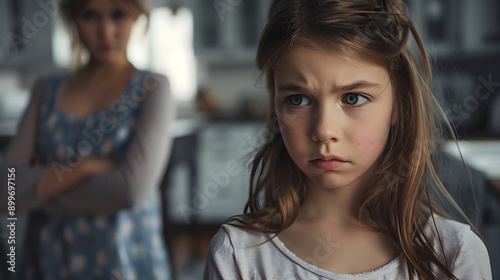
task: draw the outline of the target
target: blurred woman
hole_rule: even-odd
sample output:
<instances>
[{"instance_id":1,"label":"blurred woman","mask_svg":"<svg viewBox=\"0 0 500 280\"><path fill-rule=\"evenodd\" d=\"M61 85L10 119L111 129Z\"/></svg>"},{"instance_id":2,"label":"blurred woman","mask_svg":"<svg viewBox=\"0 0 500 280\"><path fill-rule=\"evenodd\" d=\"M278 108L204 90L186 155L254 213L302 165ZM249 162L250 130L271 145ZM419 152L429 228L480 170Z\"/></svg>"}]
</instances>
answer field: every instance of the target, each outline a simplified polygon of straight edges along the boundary
<instances>
[{"instance_id":1,"label":"blurred woman","mask_svg":"<svg viewBox=\"0 0 500 280\"><path fill-rule=\"evenodd\" d=\"M60 9L72 35L77 67L69 73L55 73L38 80L33 88L31 101L20 125L19 132L10 147L3 163L2 171L15 169L16 183L16 211L30 211L23 261L17 275L21 279L170 279L169 263L161 234L161 216L155 190L163 174L170 147L170 129L174 111L165 76L137 69L127 60L126 49L132 26L141 14L148 15L148 9L144 0L69 0L60 5Z\"/></svg>"}]
</instances>

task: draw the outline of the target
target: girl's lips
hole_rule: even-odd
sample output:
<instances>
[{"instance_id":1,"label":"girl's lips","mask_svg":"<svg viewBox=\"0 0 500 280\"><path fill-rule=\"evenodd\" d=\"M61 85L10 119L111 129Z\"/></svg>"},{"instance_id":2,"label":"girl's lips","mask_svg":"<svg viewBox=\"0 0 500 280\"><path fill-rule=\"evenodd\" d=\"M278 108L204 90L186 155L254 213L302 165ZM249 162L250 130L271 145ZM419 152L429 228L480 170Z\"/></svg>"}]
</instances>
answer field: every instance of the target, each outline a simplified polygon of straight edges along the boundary
<instances>
[{"instance_id":1,"label":"girl's lips","mask_svg":"<svg viewBox=\"0 0 500 280\"><path fill-rule=\"evenodd\" d=\"M336 160L336 159L329 160L315 159L317 160L313 160L312 163L316 168L326 170L335 170L348 163L347 161Z\"/></svg>"}]
</instances>

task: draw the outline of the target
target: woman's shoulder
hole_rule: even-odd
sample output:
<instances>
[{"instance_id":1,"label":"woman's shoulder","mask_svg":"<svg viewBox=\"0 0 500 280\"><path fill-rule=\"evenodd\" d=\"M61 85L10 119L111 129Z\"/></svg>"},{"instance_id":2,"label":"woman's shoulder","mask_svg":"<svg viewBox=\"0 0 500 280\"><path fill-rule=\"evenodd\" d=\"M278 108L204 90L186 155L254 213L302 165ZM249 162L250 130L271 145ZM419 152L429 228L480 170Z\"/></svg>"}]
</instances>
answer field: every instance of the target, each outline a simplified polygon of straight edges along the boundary
<instances>
[{"instance_id":1,"label":"woman's shoulder","mask_svg":"<svg viewBox=\"0 0 500 280\"><path fill-rule=\"evenodd\" d=\"M66 71L58 70L59 71L54 71L40 74L34 81L33 86L35 88L41 85L45 85L48 83L54 82L62 79L66 79L69 75L70 74Z\"/></svg>"},{"instance_id":2,"label":"woman's shoulder","mask_svg":"<svg viewBox=\"0 0 500 280\"><path fill-rule=\"evenodd\" d=\"M129 87L129 94L137 99L141 100L146 99L150 101L146 102L142 102L150 105L142 105L148 107L161 107L166 105L164 104L168 104L172 105L173 100L171 95L169 82L167 77L165 75L148 70L137 69L133 77Z\"/></svg>"},{"instance_id":3,"label":"woman's shoulder","mask_svg":"<svg viewBox=\"0 0 500 280\"><path fill-rule=\"evenodd\" d=\"M56 85L61 82L65 80L70 74L66 71L53 71L51 72L42 74L37 77L33 84L31 88L31 93L33 98L45 100L45 97L52 92Z\"/></svg>"},{"instance_id":4,"label":"woman's shoulder","mask_svg":"<svg viewBox=\"0 0 500 280\"><path fill-rule=\"evenodd\" d=\"M46 72L41 74L37 77L36 81L48 81L52 80L63 79L67 78L72 74L67 70L52 70L54 71Z\"/></svg>"},{"instance_id":5,"label":"woman's shoulder","mask_svg":"<svg viewBox=\"0 0 500 280\"><path fill-rule=\"evenodd\" d=\"M136 75L133 77L135 78L137 83L145 85L151 87L151 89L154 89L159 86L165 87L163 86L168 85L168 77L163 74L155 72L148 70L140 69L136 69Z\"/></svg>"}]
</instances>

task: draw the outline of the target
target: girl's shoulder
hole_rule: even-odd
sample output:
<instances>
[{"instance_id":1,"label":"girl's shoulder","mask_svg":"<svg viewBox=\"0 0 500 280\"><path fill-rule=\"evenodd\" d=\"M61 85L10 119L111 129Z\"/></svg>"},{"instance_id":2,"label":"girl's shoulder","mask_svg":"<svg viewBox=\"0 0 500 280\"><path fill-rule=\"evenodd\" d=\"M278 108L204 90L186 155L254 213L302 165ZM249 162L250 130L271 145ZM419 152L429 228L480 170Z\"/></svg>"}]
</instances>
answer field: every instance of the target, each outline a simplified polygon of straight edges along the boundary
<instances>
[{"instance_id":1,"label":"girl's shoulder","mask_svg":"<svg viewBox=\"0 0 500 280\"><path fill-rule=\"evenodd\" d=\"M436 233L436 228L438 232L439 230L439 235L444 234L451 239L460 239L471 234L475 235L469 225L462 223L452 219L446 218L438 215L434 215L428 218L426 229L426 233Z\"/></svg>"},{"instance_id":2,"label":"girl's shoulder","mask_svg":"<svg viewBox=\"0 0 500 280\"><path fill-rule=\"evenodd\" d=\"M213 239L216 243L221 243L218 245L228 244L228 242L234 247L240 248L247 247L251 247L259 245L271 240L272 236L273 235L242 228L243 224L237 221L233 221L228 223L223 224L215 235Z\"/></svg>"},{"instance_id":3,"label":"girl's shoulder","mask_svg":"<svg viewBox=\"0 0 500 280\"><path fill-rule=\"evenodd\" d=\"M457 255L473 248L485 249L485 245L479 236L473 231L469 225L437 215L429 217L425 230L425 232L430 241L434 244L434 247L440 247L440 240L442 243L443 248L446 255Z\"/></svg>"},{"instance_id":4,"label":"girl's shoulder","mask_svg":"<svg viewBox=\"0 0 500 280\"><path fill-rule=\"evenodd\" d=\"M244 255L248 262L248 255L276 255L279 251L275 244L276 240L274 239L275 235L271 233L265 233L243 228L242 229L242 222L233 221L221 225L219 229L210 242L209 251L212 255L218 251L222 251L225 255L229 252L235 255Z\"/></svg>"},{"instance_id":5,"label":"girl's shoulder","mask_svg":"<svg viewBox=\"0 0 500 280\"><path fill-rule=\"evenodd\" d=\"M432 242L435 251L442 259L446 263L450 264L450 268L454 275L459 279L492 279L489 255L486 246L479 236L474 233L470 226L453 220L434 215L434 220L430 216L425 232L430 242Z\"/></svg>"}]
</instances>

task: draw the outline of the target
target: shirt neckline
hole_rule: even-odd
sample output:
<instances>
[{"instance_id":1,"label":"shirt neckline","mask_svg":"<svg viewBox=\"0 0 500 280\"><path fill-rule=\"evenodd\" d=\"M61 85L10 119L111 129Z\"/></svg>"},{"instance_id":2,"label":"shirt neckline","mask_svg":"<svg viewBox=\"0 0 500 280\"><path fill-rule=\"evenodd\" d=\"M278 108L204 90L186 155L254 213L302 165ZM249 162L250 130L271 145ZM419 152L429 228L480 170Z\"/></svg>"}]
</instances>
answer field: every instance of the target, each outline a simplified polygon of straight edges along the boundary
<instances>
[{"instance_id":1,"label":"shirt neckline","mask_svg":"<svg viewBox=\"0 0 500 280\"><path fill-rule=\"evenodd\" d=\"M323 277L334 279L371 279L382 276L396 269L404 262L405 258L403 253L400 254L392 260L386 264L382 266L371 271L353 274L349 274L337 273L320 268L312 264L308 263L297 256L287 248L284 244L277 236L272 239L273 235L268 235L272 242L283 254L289 258L294 262L303 267L303 268Z\"/></svg>"},{"instance_id":2,"label":"shirt neckline","mask_svg":"<svg viewBox=\"0 0 500 280\"><path fill-rule=\"evenodd\" d=\"M112 105L108 107L104 110L96 112L92 112L84 116L78 116L66 111L59 107L58 103L58 99L61 91L62 86L65 80L69 77L69 73L67 73L60 78L57 82L54 87L55 93L53 102L55 110L60 114L70 119L75 120L86 120L93 117L103 117L112 109L113 105L121 99L129 92L131 87L134 83L138 77L140 70L134 67L134 71L129 81L125 90L111 103Z\"/></svg>"}]
</instances>

